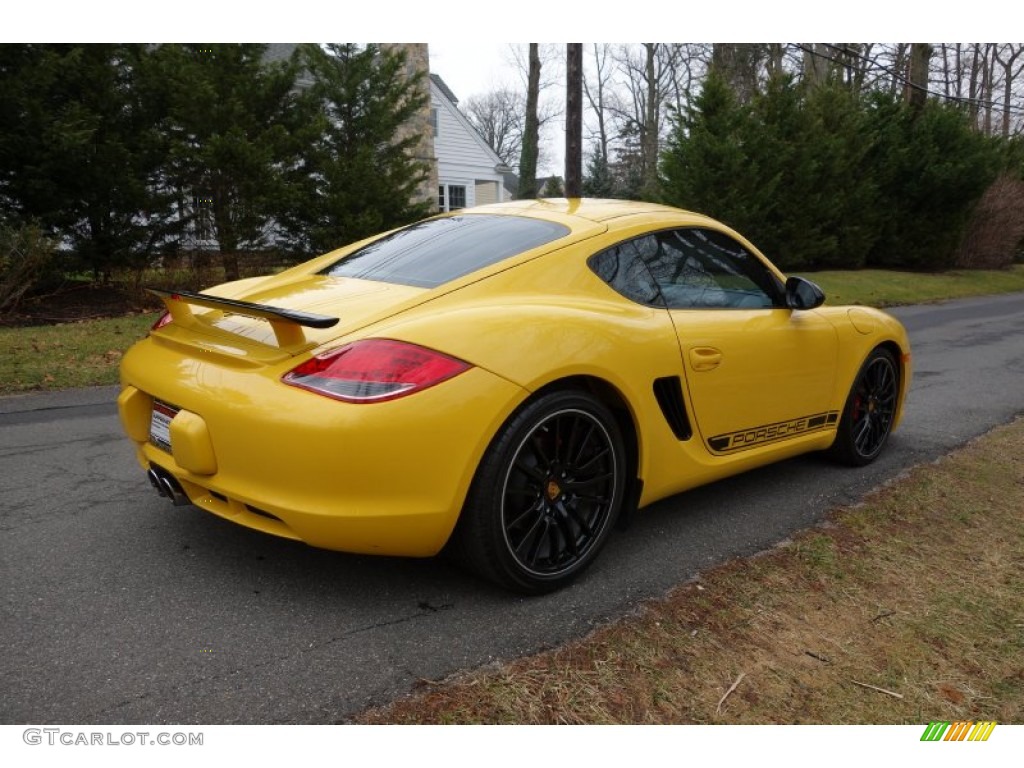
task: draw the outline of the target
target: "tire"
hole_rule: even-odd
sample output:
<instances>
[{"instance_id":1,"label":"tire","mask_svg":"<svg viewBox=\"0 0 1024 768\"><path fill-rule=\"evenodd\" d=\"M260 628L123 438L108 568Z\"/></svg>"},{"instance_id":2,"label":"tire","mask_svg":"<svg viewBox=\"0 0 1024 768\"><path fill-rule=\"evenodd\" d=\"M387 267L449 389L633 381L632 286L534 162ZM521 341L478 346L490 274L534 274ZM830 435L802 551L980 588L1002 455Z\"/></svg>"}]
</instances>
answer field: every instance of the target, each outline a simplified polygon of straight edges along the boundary
<instances>
[{"instance_id":1,"label":"tire","mask_svg":"<svg viewBox=\"0 0 1024 768\"><path fill-rule=\"evenodd\" d=\"M890 352L882 348L875 348L869 356L858 373L845 404L835 440L829 451L831 457L842 463L853 466L864 466L874 461L881 452L891 431L899 397L899 370L895 359Z\"/></svg>"},{"instance_id":2,"label":"tire","mask_svg":"<svg viewBox=\"0 0 1024 768\"><path fill-rule=\"evenodd\" d=\"M455 552L472 570L502 586L525 594L542 594L565 586L593 562L607 539L622 505L626 480L626 460L621 433L613 415L600 401L582 391L552 391L527 402L514 413L493 439L477 471L455 533Z\"/></svg>"}]
</instances>

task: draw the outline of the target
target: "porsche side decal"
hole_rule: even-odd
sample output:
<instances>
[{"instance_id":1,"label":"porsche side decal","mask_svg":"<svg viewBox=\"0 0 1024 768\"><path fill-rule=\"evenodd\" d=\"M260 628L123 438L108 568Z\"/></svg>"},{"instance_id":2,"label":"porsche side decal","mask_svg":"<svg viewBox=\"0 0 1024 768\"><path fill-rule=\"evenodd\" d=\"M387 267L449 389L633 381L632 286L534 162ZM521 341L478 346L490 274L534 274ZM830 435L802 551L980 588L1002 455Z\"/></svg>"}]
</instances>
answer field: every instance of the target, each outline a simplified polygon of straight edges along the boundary
<instances>
[{"instance_id":1,"label":"porsche side decal","mask_svg":"<svg viewBox=\"0 0 1024 768\"><path fill-rule=\"evenodd\" d=\"M709 438L707 442L710 449L717 453L727 453L789 438L805 433L821 430L835 425L839 417L839 411L830 411L782 422L746 429Z\"/></svg>"}]
</instances>

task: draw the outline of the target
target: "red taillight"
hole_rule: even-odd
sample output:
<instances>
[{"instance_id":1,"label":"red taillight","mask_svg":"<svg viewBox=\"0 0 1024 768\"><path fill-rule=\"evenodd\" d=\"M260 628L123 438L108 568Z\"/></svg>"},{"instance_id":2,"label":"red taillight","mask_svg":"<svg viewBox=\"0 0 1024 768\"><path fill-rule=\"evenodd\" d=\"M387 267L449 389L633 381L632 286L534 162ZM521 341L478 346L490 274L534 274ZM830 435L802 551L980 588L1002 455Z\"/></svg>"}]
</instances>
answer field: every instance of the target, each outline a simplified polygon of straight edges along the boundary
<instances>
[{"instance_id":1,"label":"red taillight","mask_svg":"<svg viewBox=\"0 0 1024 768\"><path fill-rule=\"evenodd\" d=\"M172 317L169 311L165 311L150 328L154 331L160 329L167 325L172 321Z\"/></svg>"},{"instance_id":2,"label":"red taillight","mask_svg":"<svg viewBox=\"0 0 1024 768\"><path fill-rule=\"evenodd\" d=\"M398 398L432 386L468 370L472 366L462 361L429 349L405 342L383 339L370 339L352 343L311 358L282 377L284 383L306 389L332 398L355 403L379 402Z\"/></svg>"}]
</instances>

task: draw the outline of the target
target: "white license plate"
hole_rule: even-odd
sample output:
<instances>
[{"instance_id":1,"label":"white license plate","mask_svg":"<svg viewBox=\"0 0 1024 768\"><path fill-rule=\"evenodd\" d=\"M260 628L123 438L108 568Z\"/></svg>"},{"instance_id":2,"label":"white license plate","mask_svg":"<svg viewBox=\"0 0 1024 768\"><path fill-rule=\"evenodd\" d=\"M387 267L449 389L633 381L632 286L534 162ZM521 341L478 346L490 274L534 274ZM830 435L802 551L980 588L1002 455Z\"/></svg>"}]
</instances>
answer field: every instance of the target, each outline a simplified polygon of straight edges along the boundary
<instances>
[{"instance_id":1,"label":"white license plate","mask_svg":"<svg viewBox=\"0 0 1024 768\"><path fill-rule=\"evenodd\" d=\"M150 439L152 443L166 451L171 453L170 433L169 429L171 421L179 410L163 403L154 402L151 418L150 431Z\"/></svg>"}]
</instances>

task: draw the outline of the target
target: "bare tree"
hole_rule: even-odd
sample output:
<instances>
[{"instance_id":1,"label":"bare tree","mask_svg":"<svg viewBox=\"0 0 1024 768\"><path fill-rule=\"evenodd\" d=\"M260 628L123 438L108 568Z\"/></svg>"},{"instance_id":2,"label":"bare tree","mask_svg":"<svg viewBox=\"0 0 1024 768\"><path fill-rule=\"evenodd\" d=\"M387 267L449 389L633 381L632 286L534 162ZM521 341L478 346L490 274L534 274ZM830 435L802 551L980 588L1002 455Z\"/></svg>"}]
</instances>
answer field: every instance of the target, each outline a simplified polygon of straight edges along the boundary
<instances>
[{"instance_id":1,"label":"bare tree","mask_svg":"<svg viewBox=\"0 0 1024 768\"><path fill-rule=\"evenodd\" d=\"M960 43L954 44L941 43L939 47L939 59L942 69L943 93L948 98L959 98L961 81L960 74Z\"/></svg>"},{"instance_id":2,"label":"bare tree","mask_svg":"<svg viewBox=\"0 0 1024 768\"><path fill-rule=\"evenodd\" d=\"M829 45L822 43L811 43L801 46L803 52L802 71L804 81L814 87L824 84L827 79L830 60Z\"/></svg>"},{"instance_id":3,"label":"bare tree","mask_svg":"<svg viewBox=\"0 0 1024 768\"><path fill-rule=\"evenodd\" d=\"M939 60L933 68L933 77L941 86L941 94L949 99L965 104L978 131L997 132L1006 137L1019 133L1024 127L1024 83L1021 76L1024 72L1024 43L943 43L938 45Z\"/></svg>"},{"instance_id":4,"label":"bare tree","mask_svg":"<svg viewBox=\"0 0 1024 768\"><path fill-rule=\"evenodd\" d=\"M553 154L551 128L557 124L558 120L564 113L565 85L564 81L565 63L565 45L549 44L537 44L536 54L540 63L540 76L537 86L537 121L538 127L537 168L544 168ZM509 49L509 60L515 67L521 79L521 90L525 95L529 88L530 62L530 45L510 44ZM559 141L564 140L560 132L555 140Z\"/></svg>"},{"instance_id":5,"label":"bare tree","mask_svg":"<svg viewBox=\"0 0 1024 768\"><path fill-rule=\"evenodd\" d=\"M891 63L887 69L891 74L889 88L889 92L895 95L899 92L900 87L904 85L906 80L906 74L909 58L909 53L910 45L906 43L898 43L891 49Z\"/></svg>"},{"instance_id":6,"label":"bare tree","mask_svg":"<svg viewBox=\"0 0 1024 768\"><path fill-rule=\"evenodd\" d=\"M618 151L620 160L629 166L623 174L630 179L631 193L648 196L654 192L657 185L657 170L658 154L665 121L665 105L668 97L679 92L680 59L684 48L675 44L645 43L638 46L620 46L613 55L621 81L622 96L608 101L608 109L615 117L621 142Z\"/></svg>"},{"instance_id":7,"label":"bare tree","mask_svg":"<svg viewBox=\"0 0 1024 768\"><path fill-rule=\"evenodd\" d=\"M970 113L976 124L979 118L983 87L984 73L986 66L984 58L988 53L983 54L981 43L972 44L968 91L968 97L970 105Z\"/></svg>"},{"instance_id":8,"label":"bare tree","mask_svg":"<svg viewBox=\"0 0 1024 768\"><path fill-rule=\"evenodd\" d=\"M610 136L612 118L608 111L608 100L612 95L611 90L615 87L612 78L614 64L610 61L611 49L609 44L594 44L592 51L593 66L589 77L585 75L583 83L584 94L596 121L596 127L591 135L596 142L597 151L603 164L608 165Z\"/></svg>"},{"instance_id":9,"label":"bare tree","mask_svg":"<svg viewBox=\"0 0 1024 768\"><path fill-rule=\"evenodd\" d=\"M992 131L993 107L993 97L995 89L995 44L989 43L984 45L982 80L982 84L980 98L983 111L982 130L986 135L991 135Z\"/></svg>"},{"instance_id":10,"label":"bare tree","mask_svg":"<svg viewBox=\"0 0 1024 768\"><path fill-rule=\"evenodd\" d=\"M871 43L842 43L837 50L837 64L843 81L852 92L863 93L872 70L873 61L871 57L875 44Z\"/></svg>"},{"instance_id":11,"label":"bare tree","mask_svg":"<svg viewBox=\"0 0 1024 768\"><path fill-rule=\"evenodd\" d=\"M507 88L502 88L487 93L473 96L463 102L462 107L469 121L506 165L514 166L519 162L522 146L526 110L525 97L523 93Z\"/></svg>"},{"instance_id":12,"label":"bare tree","mask_svg":"<svg viewBox=\"0 0 1024 768\"><path fill-rule=\"evenodd\" d=\"M1011 115L1013 111L1013 95L1015 80L1024 70L1024 44L1006 44L997 45L993 51L993 58L1003 69L1002 74L1003 82L1002 121L1001 132L1004 137L1010 137ZM1016 64L1019 58L1021 63Z\"/></svg>"}]
</instances>

